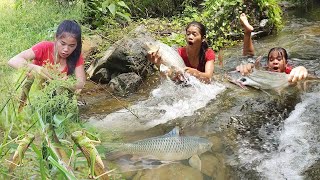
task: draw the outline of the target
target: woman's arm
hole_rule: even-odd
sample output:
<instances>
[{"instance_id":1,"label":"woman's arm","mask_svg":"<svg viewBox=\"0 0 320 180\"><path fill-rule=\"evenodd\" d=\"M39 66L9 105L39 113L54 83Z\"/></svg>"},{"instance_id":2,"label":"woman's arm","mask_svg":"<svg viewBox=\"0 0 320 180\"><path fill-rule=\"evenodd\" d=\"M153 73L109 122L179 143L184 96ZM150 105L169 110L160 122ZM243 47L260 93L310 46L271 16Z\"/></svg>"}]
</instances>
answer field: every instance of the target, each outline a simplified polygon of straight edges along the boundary
<instances>
[{"instance_id":1,"label":"woman's arm","mask_svg":"<svg viewBox=\"0 0 320 180\"><path fill-rule=\"evenodd\" d=\"M51 79L51 77L47 72L43 70L43 67L36 65L30 62L27 61L35 58L35 54L31 48L26 50L25 50L13 57L8 61L8 65L16 69L22 68L24 67L28 68L28 71L36 72L38 74L47 79Z\"/></svg>"},{"instance_id":2,"label":"woman's arm","mask_svg":"<svg viewBox=\"0 0 320 180\"><path fill-rule=\"evenodd\" d=\"M28 50L23 51L10 59L8 62L9 66L14 67L12 68L18 69L24 67L29 67L29 64L27 60L33 59L35 58L35 54L32 49L28 49Z\"/></svg>"},{"instance_id":3,"label":"woman's arm","mask_svg":"<svg viewBox=\"0 0 320 180\"><path fill-rule=\"evenodd\" d=\"M209 60L211 61L207 61L205 65L205 72L201 72L196 69L190 67L186 67L185 69L185 73L186 72L192 75L193 76L194 76L200 80L206 83L210 83L211 79L213 75L214 69L214 60Z\"/></svg>"},{"instance_id":4,"label":"woman's arm","mask_svg":"<svg viewBox=\"0 0 320 180\"><path fill-rule=\"evenodd\" d=\"M78 66L75 69L75 76L77 81L75 86L75 90L79 90L83 89L86 81L86 75L84 70L84 66L82 65Z\"/></svg>"}]
</instances>

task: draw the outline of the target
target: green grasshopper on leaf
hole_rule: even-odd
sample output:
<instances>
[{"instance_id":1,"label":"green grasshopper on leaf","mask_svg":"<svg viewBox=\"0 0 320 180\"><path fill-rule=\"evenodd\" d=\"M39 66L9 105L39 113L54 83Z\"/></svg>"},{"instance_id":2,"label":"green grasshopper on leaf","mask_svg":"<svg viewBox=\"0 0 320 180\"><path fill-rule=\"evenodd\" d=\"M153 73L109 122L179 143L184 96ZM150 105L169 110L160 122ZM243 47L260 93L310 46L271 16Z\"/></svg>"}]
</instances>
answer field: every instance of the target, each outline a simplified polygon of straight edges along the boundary
<instances>
[{"instance_id":1,"label":"green grasshopper on leaf","mask_svg":"<svg viewBox=\"0 0 320 180\"><path fill-rule=\"evenodd\" d=\"M85 156L90 167L90 173L89 178L93 178L95 179L100 178L103 180L109 180L108 173L105 169L104 165L98 152L94 144L98 144L101 143L100 140L93 140L89 139L86 135L86 132L81 131L77 131L72 133L71 137L72 139Z\"/></svg>"},{"instance_id":2,"label":"green grasshopper on leaf","mask_svg":"<svg viewBox=\"0 0 320 180\"><path fill-rule=\"evenodd\" d=\"M35 138L33 134L28 134L22 139L17 141L19 145L18 146L15 152L10 161L8 160L6 161L10 162L9 168L9 172L12 172L16 167L21 165L22 164L22 160L26 151L31 143L32 143Z\"/></svg>"}]
</instances>

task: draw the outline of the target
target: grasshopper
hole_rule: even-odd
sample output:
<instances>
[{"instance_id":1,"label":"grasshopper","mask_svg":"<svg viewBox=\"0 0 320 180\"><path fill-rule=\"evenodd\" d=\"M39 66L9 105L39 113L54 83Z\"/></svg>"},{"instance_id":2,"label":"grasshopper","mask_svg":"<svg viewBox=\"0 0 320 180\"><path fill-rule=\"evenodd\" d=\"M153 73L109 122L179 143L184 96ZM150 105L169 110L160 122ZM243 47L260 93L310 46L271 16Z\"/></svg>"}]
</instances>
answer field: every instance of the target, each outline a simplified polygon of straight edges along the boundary
<instances>
[{"instance_id":1,"label":"grasshopper","mask_svg":"<svg viewBox=\"0 0 320 180\"><path fill-rule=\"evenodd\" d=\"M17 167L15 166L20 166L22 164L22 160L26 151L31 143L32 143L35 138L33 134L27 134L23 139L19 140L18 141L19 144L13 156L12 157L11 161L9 161L10 163L9 168L9 172L11 172Z\"/></svg>"},{"instance_id":2,"label":"grasshopper","mask_svg":"<svg viewBox=\"0 0 320 180\"><path fill-rule=\"evenodd\" d=\"M86 158L90 168L90 171L89 178L93 178L95 179L100 178L103 180L109 180L109 177L99 154L94 144L102 143L99 141L101 140L94 141L96 140L92 140L87 137L85 132L81 131L76 131L72 133L71 138L82 152Z\"/></svg>"},{"instance_id":3,"label":"grasshopper","mask_svg":"<svg viewBox=\"0 0 320 180\"><path fill-rule=\"evenodd\" d=\"M29 96L29 92L34 82L34 77L27 77L27 79L23 86L22 87L22 93L20 98L20 102L18 110L20 113L25 105L26 105L28 96Z\"/></svg>"}]
</instances>

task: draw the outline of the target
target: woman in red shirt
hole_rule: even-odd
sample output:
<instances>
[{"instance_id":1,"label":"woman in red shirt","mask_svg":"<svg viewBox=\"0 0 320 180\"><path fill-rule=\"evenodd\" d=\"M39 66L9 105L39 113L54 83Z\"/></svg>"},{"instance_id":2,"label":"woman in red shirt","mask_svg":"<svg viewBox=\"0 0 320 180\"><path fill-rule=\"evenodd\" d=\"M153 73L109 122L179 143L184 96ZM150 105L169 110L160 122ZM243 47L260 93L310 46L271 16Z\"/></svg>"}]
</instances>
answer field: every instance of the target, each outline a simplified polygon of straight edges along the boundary
<instances>
[{"instance_id":1,"label":"woman in red shirt","mask_svg":"<svg viewBox=\"0 0 320 180\"><path fill-rule=\"evenodd\" d=\"M282 72L288 74L289 74L288 81L291 82L295 82L304 79L308 76L308 73L306 68L302 66L295 67L295 68L291 67L288 63L288 57L287 53L285 49L280 47L271 48L268 54L267 70L275 72ZM244 30L243 49L243 55L246 56L254 56L254 49L251 37L251 33L253 30L253 28L249 23L245 14L243 12L240 16L240 21L242 25ZM251 63L245 64L243 64L236 67L236 68L241 74L246 75L250 73L254 67L254 62Z\"/></svg>"},{"instance_id":2,"label":"woman in red shirt","mask_svg":"<svg viewBox=\"0 0 320 180\"><path fill-rule=\"evenodd\" d=\"M211 80L214 70L215 53L208 45L206 41L206 29L203 24L199 22L194 21L189 23L186 29L186 36L187 46L178 48L178 51L184 62L186 66L185 71L186 72L194 76L200 80L204 82L209 83ZM160 65L160 57L155 53L148 54L148 59L155 64ZM175 78L177 77L172 77Z\"/></svg>"},{"instance_id":3,"label":"woman in red shirt","mask_svg":"<svg viewBox=\"0 0 320 180\"><path fill-rule=\"evenodd\" d=\"M59 26L56 33L54 42L45 41L41 42L26 50L18 54L9 60L8 64L12 67L18 69L18 68L27 67L31 73L34 72L39 74L46 79L52 79L51 75L48 72L44 66L48 64L57 65L57 68L60 73L65 74L65 78L70 75L74 74L77 81L74 87L74 90L81 90L84 86L86 78L84 68L84 60L81 55L82 44L81 35L81 29L79 25L74 21L70 20L64 20ZM34 60L31 62L28 60Z\"/></svg>"}]
</instances>

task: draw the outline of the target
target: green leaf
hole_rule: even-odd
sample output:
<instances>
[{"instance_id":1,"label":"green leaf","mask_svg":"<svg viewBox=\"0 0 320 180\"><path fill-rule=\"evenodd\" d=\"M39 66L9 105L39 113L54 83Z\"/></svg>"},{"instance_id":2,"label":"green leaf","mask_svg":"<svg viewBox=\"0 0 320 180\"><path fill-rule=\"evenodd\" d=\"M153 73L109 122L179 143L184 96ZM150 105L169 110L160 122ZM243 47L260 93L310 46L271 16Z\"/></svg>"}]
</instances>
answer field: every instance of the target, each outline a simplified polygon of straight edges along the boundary
<instances>
[{"instance_id":1,"label":"green leaf","mask_svg":"<svg viewBox=\"0 0 320 180\"><path fill-rule=\"evenodd\" d=\"M129 23L131 21L130 14L124 14L120 12L116 12L116 14L122 17L128 21Z\"/></svg>"},{"instance_id":2,"label":"green leaf","mask_svg":"<svg viewBox=\"0 0 320 180\"><path fill-rule=\"evenodd\" d=\"M65 118L63 116L55 114L53 118L56 128L57 127L67 118Z\"/></svg>"},{"instance_id":3,"label":"green leaf","mask_svg":"<svg viewBox=\"0 0 320 180\"><path fill-rule=\"evenodd\" d=\"M45 162L43 158L42 152L37 148L35 144L32 143L31 146L32 149L36 154L38 158L39 162L40 173L41 179L47 179L48 177L48 173L47 169L45 165Z\"/></svg>"},{"instance_id":4,"label":"green leaf","mask_svg":"<svg viewBox=\"0 0 320 180\"><path fill-rule=\"evenodd\" d=\"M127 9L130 10L130 8L124 3L126 2L120 1L116 3L118 4L118 5Z\"/></svg>"},{"instance_id":5,"label":"green leaf","mask_svg":"<svg viewBox=\"0 0 320 180\"><path fill-rule=\"evenodd\" d=\"M116 12L116 5L113 3L109 5L108 8L113 17L115 16Z\"/></svg>"},{"instance_id":6,"label":"green leaf","mask_svg":"<svg viewBox=\"0 0 320 180\"><path fill-rule=\"evenodd\" d=\"M74 174L69 172L66 168L66 167L63 166L59 163L51 156L49 156L48 159L52 164L53 165L59 169L67 178L73 180L77 180L77 179L74 175Z\"/></svg>"},{"instance_id":7,"label":"green leaf","mask_svg":"<svg viewBox=\"0 0 320 180\"><path fill-rule=\"evenodd\" d=\"M45 125L39 112L40 111L36 111L37 115L38 116L40 125L43 131L45 130Z\"/></svg>"},{"instance_id":8,"label":"green leaf","mask_svg":"<svg viewBox=\"0 0 320 180\"><path fill-rule=\"evenodd\" d=\"M73 116L72 115L70 112L65 118L64 116L55 114L53 118L56 128L57 127L67 119L68 119Z\"/></svg>"},{"instance_id":9,"label":"green leaf","mask_svg":"<svg viewBox=\"0 0 320 180\"><path fill-rule=\"evenodd\" d=\"M40 150L32 143L31 146L32 150L36 153L37 156L42 158L42 154Z\"/></svg>"},{"instance_id":10,"label":"green leaf","mask_svg":"<svg viewBox=\"0 0 320 180\"><path fill-rule=\"evenodd\" d=\"M108 1L104 1L101 5L102 10L103 9L106 9L108 7L109 3Z\"/></svg>"}]
</instances>

